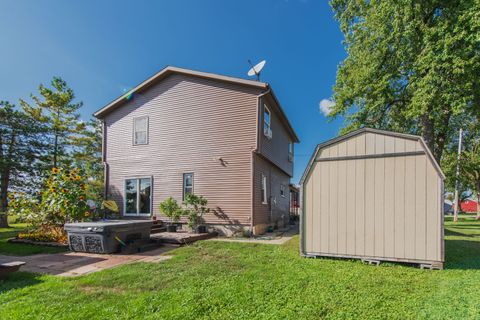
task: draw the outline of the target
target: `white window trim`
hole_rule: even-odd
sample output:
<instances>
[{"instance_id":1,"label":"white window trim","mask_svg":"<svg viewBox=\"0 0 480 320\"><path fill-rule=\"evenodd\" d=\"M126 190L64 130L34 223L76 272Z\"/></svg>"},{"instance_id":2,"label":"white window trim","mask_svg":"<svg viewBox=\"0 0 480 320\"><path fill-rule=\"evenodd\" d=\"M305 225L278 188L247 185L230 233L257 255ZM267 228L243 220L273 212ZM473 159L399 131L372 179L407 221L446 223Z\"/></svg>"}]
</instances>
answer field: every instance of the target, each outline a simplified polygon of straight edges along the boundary
<instances>
[{"instance_id":1,"label":"white window trim","mask_svg":"<svg viewBox=\"0 0 480 320\"><path fill-rule=\"evenodd\" d=\"M272 114L270 110L267 106L268 105L264 104L263 123L263 132L265 136L269 139L273 138L272 137L272 133L271 124ZM268 113L269 117L268 118L268 128L265 128L266 121L265 117L265 113ZM269 130L266 130L267 129Z\"/></svg>"},{"instance_id":2,"label":"white window trim","mask_svg":"<svg viewBox=\"0 0 480 320\"><path fill-rule=\"evenodd\" d=\"M148 145L149 143L149 117L147 116L140 116L138 117L134 117L133 120L133 128L132 143L134 146L141 145ZM141 119L142 119L145 118L146 120L146 138L145 143L136 143L135 139L136 127L136 120Z\"/></svg>"},{"instance_id":3,"label":"white window trim","mask_svg":"<svg viewBox=\"0 0 480 320\"><path fill-rule=\"evenodd\" d=\"M291 162L293 162L294 158L294 144L291 140L289 143L288 149L289 147L288 152L288 160Z\"/></svg>"},{"instance_id":4,"label":"white window trim","mask_svg":"<svg viewBox=\"0 0 480 320\"><path fill-rule=\"evenodd\" d=\"M153 177L151 176L143 176L139 177L133 177L125 178L124 181L124 197L123 216L145 217L148 217L152 215L153 211L152 205L153 203ZM140 179L149 179L150 181L150 189L151 187L150 196L150 213L126 213L127 196L126 189L126 184L127 180L137 180L137 212L138 210L138 206L140 202L139 200L140 196Z\"/></svg>"},{"instance_id":5,"label":"white window trim","mask_svg":"<svg viewBox=\"0 0 480 320\"><path fill-rule=\"evenodd\" d=\"M261 186L261 191L263 195L263 199L262 204L268 204L267 193L267 177L266 175L262 173L261 179L262 177Z\"/></svg>"},{"instance_id":6,"label":"white window trim","mask_svg":"<svg viewBox=\"0 0 480 320\"><path fill-rule=\"evenodd\" d=\"M194 194L194 188L195 182L194 184L195 179L195 175L194 172L186 172L182 174L182 199L184 202L185 198L185 194L186 196L185 189L186 189L185 182L185 175L190 174L192 175L192 194Z\"/></svg>"},{"instance_id":7,"label":"white window trim","mask_svg":"<svg viewBox=\"0 0 480 320\"><path fill-rule=\"evenodd\" d=\"M286 197L286 193L285 186L286 185L282 184L280 186L280 193L281 197L285 198ZM282 195L282 191L283 189L283 193Z\"/></svg>"}]
</instances>

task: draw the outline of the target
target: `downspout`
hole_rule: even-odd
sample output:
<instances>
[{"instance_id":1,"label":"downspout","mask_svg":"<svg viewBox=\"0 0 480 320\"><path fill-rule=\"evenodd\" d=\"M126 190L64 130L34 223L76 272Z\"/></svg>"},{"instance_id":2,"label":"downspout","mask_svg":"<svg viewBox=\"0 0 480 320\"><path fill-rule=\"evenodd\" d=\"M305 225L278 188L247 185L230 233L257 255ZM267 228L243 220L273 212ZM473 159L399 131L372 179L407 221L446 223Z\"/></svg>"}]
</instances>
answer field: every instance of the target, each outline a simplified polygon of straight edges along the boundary
<instances>
[{"instance_id":1,"label":"downspout","mask_svg":"<svg viewBox=\"0 0 480 320\"><path fill-rule=\"evenodd\" d=\"M251 195L251 216L250 227L251 233L253 236L254 226L254 215L255 207L254 196L255 176L254 153L258 152L261 142L259 129L260 125L260 119L261 99L272 91L267 83L267 90L266 90L258 95L257 98L258 104L257 102L256 123L256 145L251 155L251 170L252 174Z\"/></svg>"},{"instance_id":2,"label":"downspout","mask_svg":"<svg viewBox=\"0 0 480 320\"><path fill-rule=\"evenodd\" d=\"M104 172L104 200L107 200L108 192L108 165L106 161L106 124L105 120L102 120L102 161Z\"/></svg>"}]
</instances>

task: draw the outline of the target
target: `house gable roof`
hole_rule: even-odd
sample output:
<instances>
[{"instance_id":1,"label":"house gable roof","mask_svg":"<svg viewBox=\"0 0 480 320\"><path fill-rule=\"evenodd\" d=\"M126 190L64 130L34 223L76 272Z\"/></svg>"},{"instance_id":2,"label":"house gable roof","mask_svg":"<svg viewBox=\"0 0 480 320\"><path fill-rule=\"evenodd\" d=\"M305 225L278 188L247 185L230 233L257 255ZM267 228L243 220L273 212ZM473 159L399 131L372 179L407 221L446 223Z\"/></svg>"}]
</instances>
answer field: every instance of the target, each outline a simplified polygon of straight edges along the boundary
<instances>
[{"instance_id":1,"label":"house gable roof","mask_svg":"<svg viewBox=\"0 0 480 320\"><path fill-rule=\"evenodd\" d=\"M358 135L365 133L372 133L384 135L389 136L402 138L410 140L419 141L423 148L428 158L429 158L435 169L442 179L446 179L440 167L435 159L431 153L425 142L421 136L376 129L368 128L362 128L344 135L331 139L318 145L309 161L300 181L300 183L302 186L310 172L317 157L320 151L325 148L338 142L347 140Z\"/></svg>"},{"instance_id":2,"label":"house gable roof","mask_svg":"<svg viewBox=\"0 0 480 320\"><path fill-rule=\"evenodd\" d=\"M269 94L277 104L281 119L292 136L294 141L298 143L299 139L289 121L278 100L271 89L268 83L239 78L204 72L171 66L168 66L141 83L131 90L115 99L97 111L93 115L97 118L103 118L105 115L119 107L127 101L127 97L133 93L137 93L145 90L172 74L180 74L229 83L255 88L263 90L268 90L267 94Z\"/></svg>"}]
</instances>

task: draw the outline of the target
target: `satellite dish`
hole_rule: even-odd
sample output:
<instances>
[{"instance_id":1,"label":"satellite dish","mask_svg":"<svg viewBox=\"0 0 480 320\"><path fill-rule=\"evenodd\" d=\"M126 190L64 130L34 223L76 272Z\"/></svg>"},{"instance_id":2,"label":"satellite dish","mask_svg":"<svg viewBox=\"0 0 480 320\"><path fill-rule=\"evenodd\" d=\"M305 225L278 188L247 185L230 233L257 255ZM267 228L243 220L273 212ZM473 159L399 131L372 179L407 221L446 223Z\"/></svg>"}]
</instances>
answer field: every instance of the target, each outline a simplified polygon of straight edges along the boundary
<instances>
[{"instance_id":1,"label":"satellite dish","mask_svg":"<svg viewBox=\"0 0 480 320\"><path fill-rule=\"evenodd\" d=\"M260 73L263 68L265 65L266 61L264 60L263 60L257 64L250 69L247 74L249 76L256 76L258 82L260 79ZM249 59L248 61L251 66L252 64L250 60Z\"/></svg>"}]
</instances>

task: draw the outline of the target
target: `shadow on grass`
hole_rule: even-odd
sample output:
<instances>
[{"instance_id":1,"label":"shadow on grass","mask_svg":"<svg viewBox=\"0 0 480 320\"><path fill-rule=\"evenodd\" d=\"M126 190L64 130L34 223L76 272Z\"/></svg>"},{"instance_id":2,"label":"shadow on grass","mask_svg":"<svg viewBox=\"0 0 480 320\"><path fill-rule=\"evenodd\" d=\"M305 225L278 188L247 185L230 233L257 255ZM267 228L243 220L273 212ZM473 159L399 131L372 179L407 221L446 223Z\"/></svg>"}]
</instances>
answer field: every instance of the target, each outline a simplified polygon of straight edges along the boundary
<instances>
[{"instance_id":1,"label":"shadow on grass","mask_svg":"<svg viewBox=\"0 0 480 320\"><path fill-rule=\"evenodd\" d=\"M454 231L450 229L445 229L445 236L455 236L460 237L473 238L477 238L480 236L477 234L466 234L462 232ZM457 228L455 229L459 229L461 228ZM474 228L477 229L479 228ZM450 240L445 240L448 241Z\"/></svg>"},{"instance_id":2,"label":"shadow on grass","mask_svg":"<svg viewBox=\"0 0 480 320\"><path fill-rule=\"evenodd\" d=\"M480 222L475 222L471 220L468 221L456 223L453 223L453 222L448 225L448 227L454 228L465 227L471 227L479 230Z\"/></svg>"},{"instance_id":3,"label":"shadow on grass","mask_svg":"<svg viewBox=\"0 0 480 320\"><path fill-rule=\"evenodd\" d=\"M12 290L21 288L38 284L42 282L40 279L41 275L27 272L14 272L4 277L0 278L0 294Z\"/></svg>"},{"instance_id":4,"label":"shadow on grass","mask_svg":"<svg viewBox=\"0 0 480 320\"><path fill-rule=\"evenodd\" d=\"M461 240L445 239L445 258L446 262L445 267L447 269L459 269L464 270L468 269L472 270L476 269L476 270L480 269L480 241L470 240ZM455 232L449 230L448 233L450 235L457 235L465 237L467 235Z\"/></svg>"}]
</instances>

